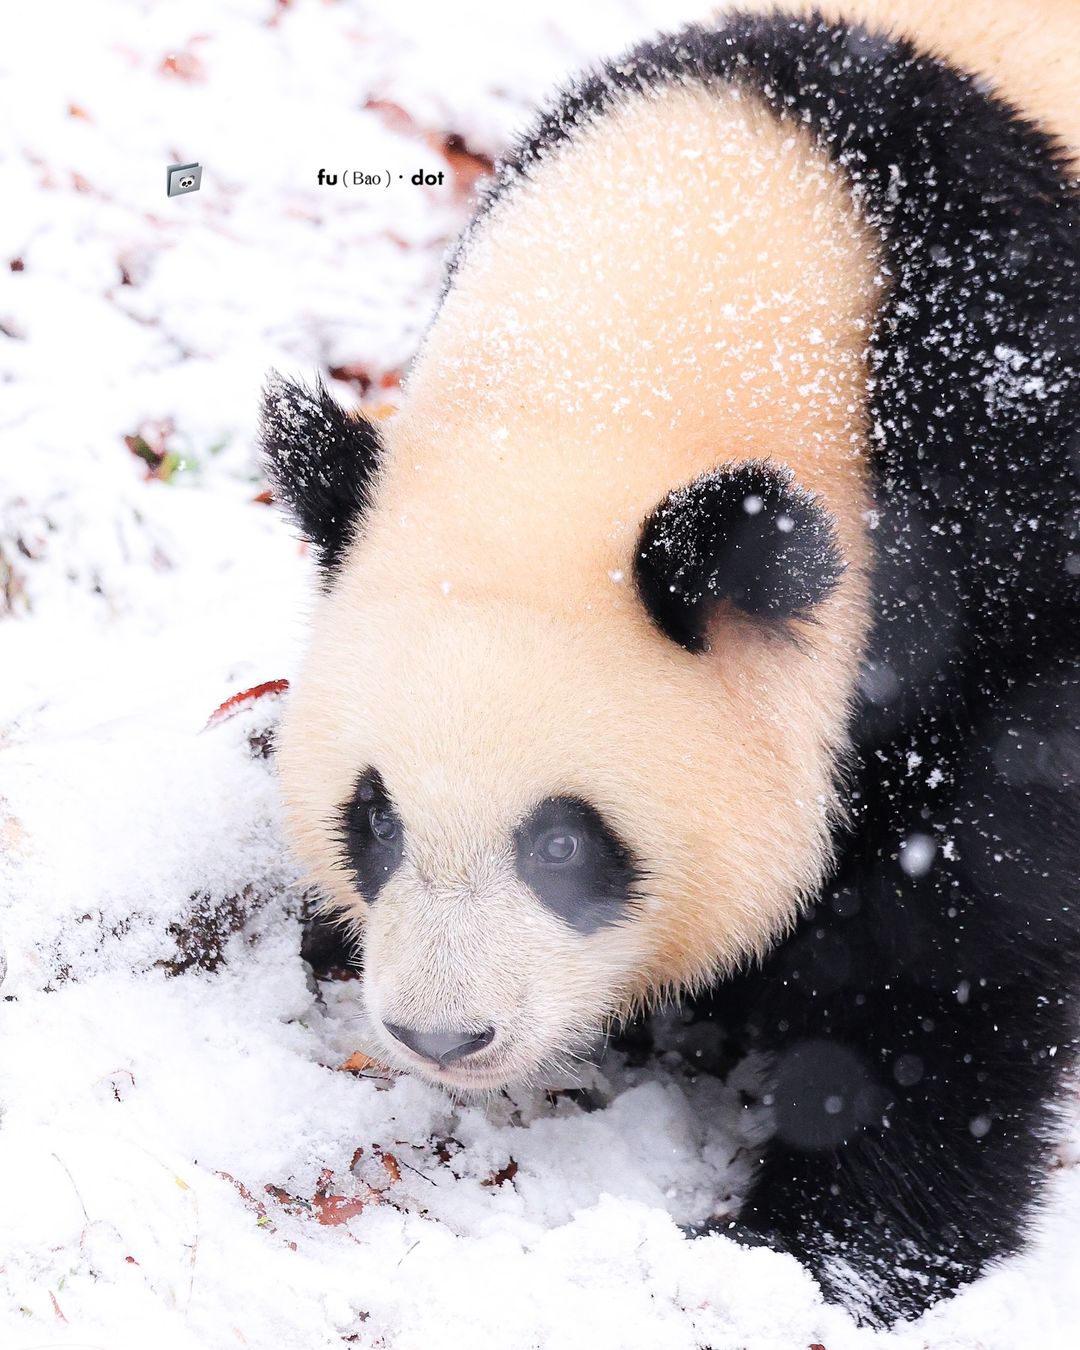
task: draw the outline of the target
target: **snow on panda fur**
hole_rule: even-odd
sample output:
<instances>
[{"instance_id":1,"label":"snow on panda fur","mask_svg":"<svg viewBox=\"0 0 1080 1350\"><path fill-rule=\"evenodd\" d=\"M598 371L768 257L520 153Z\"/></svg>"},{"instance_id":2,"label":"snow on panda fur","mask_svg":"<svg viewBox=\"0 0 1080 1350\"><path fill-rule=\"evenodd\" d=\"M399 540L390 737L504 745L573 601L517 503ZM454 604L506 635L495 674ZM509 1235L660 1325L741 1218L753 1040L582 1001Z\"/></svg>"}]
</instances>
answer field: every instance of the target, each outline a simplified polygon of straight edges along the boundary
<instances>
[{"instance_id":1,"label":"snow on panda fur","mask_svg":"<svg viewBox=\"0 0 1080 1350\"><path fill-rule=\"evenodd\" d=\"M655 41L582 78L557 99L500 170L451 261L446 295L411 373L401 413L379 426L345 415L324 392L271 381L263 440L275 484L323 560L324 590L281 737L280 771L297 853L362 936L364 1014L381 1055L462 1093L538 1077L584 1052L612 1019L676 993L774 1056L775 1131L733 1236L792 1251L867 1322L915 1314L1021 1243L1045 1167L1051 1112L1072 1055L1077 964L1077 567L1071 539L1080 415L1080 215L1071 159L1078 129L1070 92L1080 65L1079 25L1063 4L1043 4L1041 26L1004 4L979 11L980 37L955 5L905 4L896 37L869 0L828 14L741 12Z\"/></svg>"}]
</instances>

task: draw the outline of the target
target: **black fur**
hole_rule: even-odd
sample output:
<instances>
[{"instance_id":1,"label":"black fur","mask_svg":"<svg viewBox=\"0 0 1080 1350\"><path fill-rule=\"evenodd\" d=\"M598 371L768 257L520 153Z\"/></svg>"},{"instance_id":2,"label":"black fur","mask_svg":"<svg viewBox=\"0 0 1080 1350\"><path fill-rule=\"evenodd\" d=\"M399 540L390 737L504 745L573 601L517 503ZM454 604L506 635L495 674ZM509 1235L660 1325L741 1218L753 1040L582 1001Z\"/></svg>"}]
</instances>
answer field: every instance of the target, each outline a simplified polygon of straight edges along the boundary
<instances>
[{"instance_id":1,"label":"black fur","mask_svg":"<svg viewBox=\"0 0 1080 1350\"><path fill-rule=\"evenodd\" d=\"M916 1314L1022 1243L1047 1168L1053 1104L1075 1059L1076 995L1080 982L1080 811L1078 554L1074 534L1080 430L1080 204L1055 142L968 76L896 39L820 19L734 15L716 30L693 28L640 48L569 89L503 167L478 217L582 124L662 81L738 82L783 117L807 126L848 173L861 204L882 235L890 286L872 337L871 437L876 499L875 629L852 731L851 825L838 840L837 871L799 932L759 970L720 987L701 1008L776 1051L777 1130L741 1219L741 1233L797 1253L834 1296L871 1323ZM673 603L661 625L686 646L701 639L697 614Z\"/></svg>"},{"instance_id":2,"label":"black fur","mask_svg":"<svg viewBox=\"0 0 1080 1350\"><path fill-rule=\"evenodd\" d=\"M828 513L795 483L789 471L766 463L748 462L715 470L670 493L645 521L635 557L635 581L644 604L660 630L692 653L708 649L708 626L718 607L726 601L747 614L770 620L803 618L836 587L844 566Z\"/></svg>"},{"instance_id":3,"label":"black fur","mask_svg":"<svg viewBox=\"0 0 1080 1350\"><path fill-rule=\"evenodd\" d=\"M326 586L347 550L369 501L370 488L380 462L380 443L376 425L366 418L348 413L332 398L321 382L312 390L274 375L268 380L263 400L260 445L275 498L281 501L315 549Z\"/></svg>"}]
</instances>

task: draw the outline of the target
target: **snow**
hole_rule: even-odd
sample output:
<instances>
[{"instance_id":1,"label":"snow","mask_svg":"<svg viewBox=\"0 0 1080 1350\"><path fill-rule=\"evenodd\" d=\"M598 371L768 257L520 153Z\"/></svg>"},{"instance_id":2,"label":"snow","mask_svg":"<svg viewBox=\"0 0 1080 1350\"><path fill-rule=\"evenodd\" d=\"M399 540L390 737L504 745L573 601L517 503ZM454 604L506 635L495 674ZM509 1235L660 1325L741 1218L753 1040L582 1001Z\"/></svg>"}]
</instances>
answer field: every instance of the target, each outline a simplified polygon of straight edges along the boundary
<instances>
[{"instance_id":1,"label":"snow","mask_svg":"<svg viewBox=\"0 0 1080 1350\"><path fill-rule=\"evenodd\" d=\"M990 1350L1073 1345L1080 1300L1080 1136L1068 1140L1039 1243L915 1325L886 1334L858 1329L790 1258L713 1237L689 1243L678 1231L745 1187L762 1118L738 1103L757 1066L724 1083L692 1071L700 1050L671 1020L668 1051L641 1067L611 1053L587 1083L597 1110L571 1095L533 1093L467 1106L416 1080L339 1069L356 1049L349 980L314 982L299 953L303 895L283 843L266 733L279 706L272 695L207 729L208 714L233 692L294 671L312 582L310 562L288 528L264 504L251 443L266 371L361 370L379 386L412 353L438 292L441 255L466 216L456 187L334 191L315 185L318 168L446 168L427 132L460 134L473 152L495 154L553 79L683 14L656 1L356 5L248 0L171 7L105 0L92 6L25 6L0 61L3 123L14 130L0 150L0 670L0 950L0 1346L35 1347L444 1347L658 1347ZM195 159L205 166L201 192L167 201L164 166ZM173 464L172 476L150 476L125 437ZM1033 374L1001 353L1001 398ZM345 402L358 386L330 382Z\"/></svg>"}]
</instances>

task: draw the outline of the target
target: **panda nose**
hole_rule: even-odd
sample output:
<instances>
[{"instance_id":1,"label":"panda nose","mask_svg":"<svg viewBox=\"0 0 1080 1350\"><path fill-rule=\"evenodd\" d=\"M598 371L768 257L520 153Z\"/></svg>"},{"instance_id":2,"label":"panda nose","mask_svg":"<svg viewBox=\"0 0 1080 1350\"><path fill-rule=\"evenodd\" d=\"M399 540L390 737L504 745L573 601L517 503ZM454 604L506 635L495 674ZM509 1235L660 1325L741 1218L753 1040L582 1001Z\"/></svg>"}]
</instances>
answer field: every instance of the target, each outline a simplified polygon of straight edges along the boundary
<instances>
[{"instance_id":1,"label":"panda nose","mask_svg":"<svg viewBox=\"0 0 1080 1350\"><path fill-rule=\"evenodd\" d=\"M392 1036L422 1057L439 1065L444 1066L481 1050L493 1040L495 1033L493 1026L479 1033L470 1030L424 1031L386 1021L385 1026Z\"/></svg>"}]
</instances>

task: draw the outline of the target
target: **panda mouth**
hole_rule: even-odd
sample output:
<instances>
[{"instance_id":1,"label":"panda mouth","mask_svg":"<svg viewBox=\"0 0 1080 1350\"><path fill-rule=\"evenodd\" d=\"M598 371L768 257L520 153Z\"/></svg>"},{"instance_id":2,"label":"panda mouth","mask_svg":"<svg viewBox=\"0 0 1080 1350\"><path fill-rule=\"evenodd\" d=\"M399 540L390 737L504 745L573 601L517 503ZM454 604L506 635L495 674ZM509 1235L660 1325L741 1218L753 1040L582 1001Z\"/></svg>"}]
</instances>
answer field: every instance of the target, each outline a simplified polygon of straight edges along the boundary
<instances>
[{"instance_id":1,"label":"panda mouth","mask_svg":"<svg viewBox=\"0 0 1080 1350\"><path fill-rule=\"evenodd\" d=\"M497 1047L471 1055L467 1059L444 1064L396 1047L394 1057L409 1072L445 1089L463 1093L489 1093L504 1088L518 1076L526 1076L525 1066L521 1066L515 1076L515 1057L507 1052L512 1048L504 1042Z\"/></svg>"},{"instance_id":2,"label":"panda mouth","mask_svg":"<svg viewBox=\"0 0 1080 1350\"><path fill-rule=\"evenodd\" d=\"M444 1066L410 1056L409 1072L454 1093L469 1094L480 1094L496 1092L507 1086L513 1079L513 1074L506 1071L501 1056L496 1060L474 1065L455 1064Z\"/></svg>"},{"instance_id":3,"label":"panda mouth","mask_svg":"<svg viewBox=\"0 0 1080 1350\"><path fill-rule=\"evenodd\" d=\"M479 1066L467 1069L463 1067L445 1068L433 1068L429 1075L433 1081L443 1086L462 1091L473 1091L477 1092L498 1090L506 1086L509 1080L506 1074L495 1070L486 1070Z\"/></svg>"}]
</instances>

